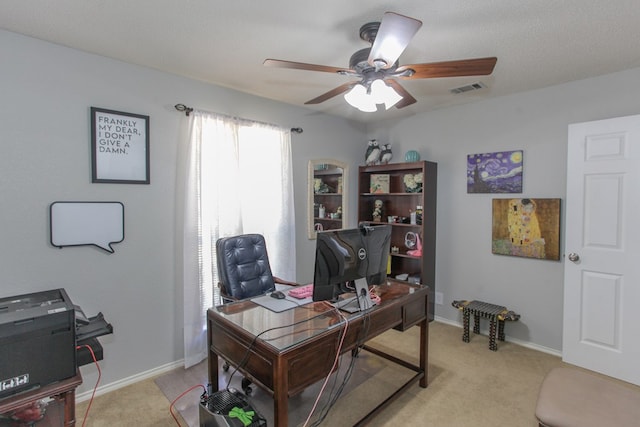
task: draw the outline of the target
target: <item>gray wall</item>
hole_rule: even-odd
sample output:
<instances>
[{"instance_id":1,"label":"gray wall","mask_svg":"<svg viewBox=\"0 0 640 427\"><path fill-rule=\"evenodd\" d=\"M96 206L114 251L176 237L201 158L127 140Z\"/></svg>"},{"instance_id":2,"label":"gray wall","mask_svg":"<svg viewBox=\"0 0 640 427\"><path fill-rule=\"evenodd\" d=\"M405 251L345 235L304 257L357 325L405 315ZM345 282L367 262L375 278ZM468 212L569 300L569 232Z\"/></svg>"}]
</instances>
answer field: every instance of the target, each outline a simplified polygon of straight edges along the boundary
<instances>
[{"instance_id":1,"label":"gray wall","mask_svg":"<svg viewBox=\"0 0 640 427\"><path fill-rule=\"evenodd\" d=\"M182 359L182 286L175 258L181 248L175 232L178 141L187 119L172 108L176 103L261 121L304 128L304 134L293 136L297 251L297 282L310 282L313 274L314 241L306 239L307 163L310 158L336 158L352 165L349 179L351 224L355 223L357 171L369 138L392 142L396 161L402 161L405 151L416 148L424 158L439 163L437 289L444 293L444 305L435 307L438 319L459 322L459 312L448 305L454 299L481 299L503 304L523 315L521 321L508 325L507 334L515 339L557 351L561 350L563 263L491 255L490 249L491 227L491 195L467 195L465 184L466 154L515 149L524 149L524 197L561 197L564 204L567 124L639 113L640 105L632 89L640 79L640 69L423 114L405 120L363 125L225 89L61 47L0 30L0 50L3 60L0 81L0 172L0 242L0 271L2 275L0 297L61 287L91 316L101 310L116 329L113 335L100 339L105 348L102 385L118 383ZM151 185L91 184L89 114L91 106L149 115L151 124ZM111 255L92 247L56 249L49 244L48 205L59 200L120 201L125 205L126 236ZM94 367L83 368L85 383L80 391L89 391L97 377Z\"/></svg>"},{"instance_id":2,"label":"gray wall","mask_svg":"<svg viewBox=\"0 0 640 427\"><path fill-rule=\"evenodd\" d=\"M506 334L513 338L557 351L562 347L564 261L548 261L495 255L491 254L491 198L506 198L510 195L466 194L466 154L522 149L524 153L523 193L515 197L561 198L561 210L566 202L566 153L568 124L640 113L640 105L637 94L630 90L640 79L640 68L624 72L441 110L400 121L369 126L368 137L391 142L399 154L411 149L419 150L423 159L438 162L438 187L436 289L443 294L444 304L436 307L436 317L461 323L460 312L449 304L456 299L476 299L504 305L522 315L520 321L507 325Z\"/></svg>"},{"instance_id":3,"label":"gray wall","mask_svg":"<svg viewBox=\"0 0 640 427\"><path fill-rule=\"evenodd\" d=\"M0 172L0 242L0 297L62 287L66 289L74 303L80 305L90 317L101 310L114 327L115 334L101 338L105 351L101 384L106 385L167 365L182 358L182 282L175 258L180 246L175 234L176 174L180 135L187 118L172 107L177 102L197 108L287 126L303 127L305 133L292 136L295 186L296 231L299 256L297 260L300 280L311 280L314 243L306 239L306 193L307 163L311 156L328 157L338 153L347 162L356 161L344 143L364 139L364 127L339 118L316 114L310 110L274 102L226 89L85 53L0 30L0 50L2 57L0 84ZM151 185L91 184L89 110L90 106L150 115ZM48 207L53 201L121 201L125 207L125 241L114 245L115 253L111 254L93 247L55 248L49 244ZM94 367L84 367L83 373L85 381L80 392L90 389L98 378Z\"/></svg>"}]
</instances>

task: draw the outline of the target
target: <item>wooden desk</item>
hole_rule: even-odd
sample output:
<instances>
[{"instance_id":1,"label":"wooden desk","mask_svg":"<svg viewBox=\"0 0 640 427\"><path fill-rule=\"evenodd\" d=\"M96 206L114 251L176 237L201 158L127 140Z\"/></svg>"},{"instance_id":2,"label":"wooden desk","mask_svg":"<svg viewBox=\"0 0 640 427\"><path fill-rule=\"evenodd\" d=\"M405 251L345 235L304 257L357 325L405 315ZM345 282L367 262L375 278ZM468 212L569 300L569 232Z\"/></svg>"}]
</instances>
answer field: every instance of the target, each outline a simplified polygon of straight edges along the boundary
<instances>
[{"instance_id":1,"label":"wooden desk","mask_svg":"<svg viewBox=\"0 0 640 427\"><path fill-rule=\"evenodd\" d=\"M219 386L218 357L222 357L233 364L245 363L239 370L255 383L272 393L274 401L274 424L279 427L288 425L288 398L299 393L307 387L329 375L339 344L340 333L344 326L344 319L325 302L315 302L279 313L273 312L248 300L244 300L209 309L207 315L209 357L208 358L209 380L215 392ZM420 325L419 349L419 367L410 363L367 346L362 348L417 372L412 378L359 422L363 424L418 380L421 387L427 387L428 348L428 287L389 280L387 285L377 286L375 291L381 298L381 304L364 313L344 314L349 320L349 326L341 352L348 352L364 342L392 328L403 331L415 325Z\"/></svg>"},{"instance_id":2,"label":"wooden desk","mask_svg":"<svg viewBox=\"0 0 640 427\"><path fill-rule=\"evenodd\" d=\"M31 403L45 398L52 397L63 402L64 406L64 427L70 427L75 425L75 390L82 382L82 378L79 371L75 376L46 386L14 395L0 400L0 414L4 414L25 406Z\"/></svg>"}]
</instances>

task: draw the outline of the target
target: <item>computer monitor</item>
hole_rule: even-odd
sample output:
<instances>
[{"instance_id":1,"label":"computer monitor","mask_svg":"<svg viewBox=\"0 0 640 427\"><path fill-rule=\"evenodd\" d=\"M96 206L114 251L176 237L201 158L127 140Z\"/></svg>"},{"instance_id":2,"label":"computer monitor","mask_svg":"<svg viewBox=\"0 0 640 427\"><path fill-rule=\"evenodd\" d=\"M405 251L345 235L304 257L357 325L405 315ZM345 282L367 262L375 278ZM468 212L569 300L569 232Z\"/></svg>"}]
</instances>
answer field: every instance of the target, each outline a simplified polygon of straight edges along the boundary
<instances>
[{"instance_id":1,"label":"computer monitor","mask_svg":"<svg viewBox=\"0 0 640 427\"><path fill-rule=\"evenodd\" d=\"M385 283L387 275L387 265L390 247L391 225L375 225L363 224L358 228L321 231L317 233L314 280L313 289L313 301L319 301L328 300L335 301L340 294L347 292L355 292L355 281L359 279L366 279L367 285L376 285Z\"/></svg>"}]
</instances>

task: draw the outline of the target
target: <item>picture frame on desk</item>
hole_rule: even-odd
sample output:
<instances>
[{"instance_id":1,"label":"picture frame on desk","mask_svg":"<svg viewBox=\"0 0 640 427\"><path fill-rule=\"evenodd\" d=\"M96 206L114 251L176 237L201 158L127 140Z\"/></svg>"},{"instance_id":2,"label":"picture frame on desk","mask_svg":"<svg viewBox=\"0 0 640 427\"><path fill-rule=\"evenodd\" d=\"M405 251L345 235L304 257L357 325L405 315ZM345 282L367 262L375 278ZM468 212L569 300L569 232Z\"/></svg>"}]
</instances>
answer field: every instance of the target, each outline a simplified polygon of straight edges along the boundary
<instances>
[{"instance_id":1,"label":"picture frame on desk","mask_svg":"<svg viewBox=\"0 0 640 427\"><path fill-rule=\"evenodd\" d=\"M92 183L150 184L149 125L149 116L91 107L91 143L92 165Z\"/></svg>"}]
</instances>

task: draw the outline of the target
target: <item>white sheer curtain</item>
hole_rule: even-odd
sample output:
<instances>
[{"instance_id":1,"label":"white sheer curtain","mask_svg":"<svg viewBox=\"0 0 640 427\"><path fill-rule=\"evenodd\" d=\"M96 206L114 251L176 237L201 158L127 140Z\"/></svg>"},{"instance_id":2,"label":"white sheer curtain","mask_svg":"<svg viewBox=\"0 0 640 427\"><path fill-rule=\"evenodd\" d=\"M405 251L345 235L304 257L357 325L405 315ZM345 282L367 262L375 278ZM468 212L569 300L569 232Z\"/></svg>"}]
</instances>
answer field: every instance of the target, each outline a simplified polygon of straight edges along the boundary
<instances>
[{"instance_id":1,"label":"white sheer curtain","mask_svg":"<svg viewBox=\"0 0 640 427\"><path fill-rule=\"evenodd\" d=\"M206 328L206 309L220 303L217 284L218 280L215 243L219 237L248 233L259 233L265 236L273 274L286 280L295 281L295 227L290 137L289 130L270 125L194 110L190 115L188 130L184 143L187 147L183 204L183 247L184 339L185 367L192 366L207 357Z\"/></svg>"}]
</instances>

